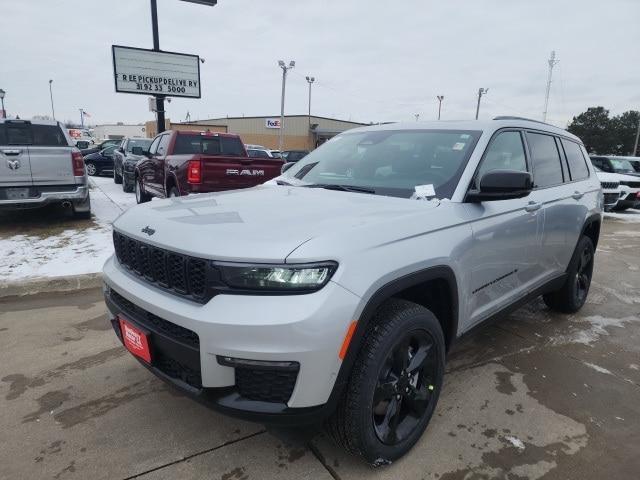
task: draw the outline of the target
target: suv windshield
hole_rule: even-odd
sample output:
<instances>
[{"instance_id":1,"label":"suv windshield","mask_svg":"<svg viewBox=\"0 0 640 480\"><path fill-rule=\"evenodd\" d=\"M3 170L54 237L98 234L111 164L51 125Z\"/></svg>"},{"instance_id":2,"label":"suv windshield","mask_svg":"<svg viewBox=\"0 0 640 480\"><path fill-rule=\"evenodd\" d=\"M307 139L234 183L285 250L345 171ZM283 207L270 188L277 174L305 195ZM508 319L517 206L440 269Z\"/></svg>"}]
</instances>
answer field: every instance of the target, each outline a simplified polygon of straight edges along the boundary
<instances>
[{"instance_id":1,"label":"suv windshield","mask_svg":"<svg viewBox=\"0 0 640 480\"><path fill-rule=\"evenodd\" d=\"M610 158L611 165L616 173L636 173L636 171L628 160L620 159Z\"/></svg>"},{"instance_id":2,"label":"suv windshield","mask_svg":"<svg viewBox=\"0 0 640 480\"><path fill-rule=\"evenodd\" d=\"M296 165L285 172L283 178L294 178L310 184L353 187L369 190L376 194L409 198L414 194L416 185L433 186L437 198L451 198L468 159L481 133L477 131L445 130L381 130L342 134L333 138L300 160Z\"/></svg>"}]
</instances>

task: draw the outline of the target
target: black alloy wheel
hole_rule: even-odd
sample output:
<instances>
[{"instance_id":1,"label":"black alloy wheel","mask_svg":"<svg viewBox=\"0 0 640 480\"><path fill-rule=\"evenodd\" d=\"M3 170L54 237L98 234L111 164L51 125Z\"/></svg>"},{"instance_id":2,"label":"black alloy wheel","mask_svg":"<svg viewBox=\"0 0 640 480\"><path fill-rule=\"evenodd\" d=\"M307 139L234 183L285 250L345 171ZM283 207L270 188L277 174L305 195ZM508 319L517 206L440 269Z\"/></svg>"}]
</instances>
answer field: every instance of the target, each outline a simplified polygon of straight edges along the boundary
<instances>
[{"instance_id":1,"label":"black alloy wheel","mask_svg":"<svg viewBox=\"0 0 640 480\"><path fill-rule=\"evenodd\" d=\"M431 402L436 399L433 393L438 375L438 365L433 339L425 330L414 330L399 341L390 353L381 369L373 399L372 418L376 434L380 441L388 445L394 445L406 439L419 425Z\"/></svg>"}]
</instances>

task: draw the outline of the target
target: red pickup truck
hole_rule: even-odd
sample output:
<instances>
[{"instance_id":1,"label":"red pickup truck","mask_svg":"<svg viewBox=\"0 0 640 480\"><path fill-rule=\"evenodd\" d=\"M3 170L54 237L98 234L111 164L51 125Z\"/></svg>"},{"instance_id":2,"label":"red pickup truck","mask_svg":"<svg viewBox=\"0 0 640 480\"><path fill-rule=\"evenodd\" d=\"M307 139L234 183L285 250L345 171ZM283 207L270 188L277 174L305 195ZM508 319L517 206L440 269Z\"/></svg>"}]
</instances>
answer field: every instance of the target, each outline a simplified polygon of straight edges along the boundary
<instances>
[{"instance_id":1,"label":"red pickup truck","mask_svg":"<svg viewBox=\"0 0 640 480\"><path fill-rule=\"evenodd\" d=\"M148 202L153 196L163 198L179 196L195 193L211 192L251 187L265 182L279 175L284 160L277 158L249 158L239 135L234 134L191 131L167 131L155 137L147 151L136 147L140 151L132 153L144 156L135 166L135 190L137 203Z\"/></svg>"}]
</instances>

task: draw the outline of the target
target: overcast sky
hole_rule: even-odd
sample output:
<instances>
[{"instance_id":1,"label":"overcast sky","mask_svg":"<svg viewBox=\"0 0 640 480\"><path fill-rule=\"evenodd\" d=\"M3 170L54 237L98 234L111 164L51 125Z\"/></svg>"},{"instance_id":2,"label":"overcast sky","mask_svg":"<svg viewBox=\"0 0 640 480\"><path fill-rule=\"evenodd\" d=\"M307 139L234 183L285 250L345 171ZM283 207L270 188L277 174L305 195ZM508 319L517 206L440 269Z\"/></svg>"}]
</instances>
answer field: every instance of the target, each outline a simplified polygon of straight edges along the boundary
<instances>
[{"instance_id":1,"label":"overcast sky","mask_svg":"<svg viewBox=\"0 0 640 480\"><path fill-rule=\"evenodd\" d=\"M636 0L292 0L221 0L214 8L173 0L157 0L161 49L200 55L206 61L201 67L202 99L174 99L166 108L171 121L183 121L188 110L193 120L224 116L279 115L281 79L278 59L297 61L287 81L286 114L302 114L307 112L307 86L304 75L316 76L311 107L314 114L365 122L413 120L416 113L425 121L437 116L437 95L444 95L442 119L468 119L474 116L478 87L490 88L481 105L481 118L503 114L542 118L549 53L555 49L560 63L555 67L548 120L561 126L589 106L603 105L614 113L640 108L640 1ZM52 78L56 118L79 121L79 107L91 113L91 124L118 122L135 123L152 119L145 96L114 92L111 44L152 48L149 0L48 0L2 1L0 41L0 87L6 91L5 103L8 114L24 117L51 113L48 80Z\"/></svg>"}]
</instances>

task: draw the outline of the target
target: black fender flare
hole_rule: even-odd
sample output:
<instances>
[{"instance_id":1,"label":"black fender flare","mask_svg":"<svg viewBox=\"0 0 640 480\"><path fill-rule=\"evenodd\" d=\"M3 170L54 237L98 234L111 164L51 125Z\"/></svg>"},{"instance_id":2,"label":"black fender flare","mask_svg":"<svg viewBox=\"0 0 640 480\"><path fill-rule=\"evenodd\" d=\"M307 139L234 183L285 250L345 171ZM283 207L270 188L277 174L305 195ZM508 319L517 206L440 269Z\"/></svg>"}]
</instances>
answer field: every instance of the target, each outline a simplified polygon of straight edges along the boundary
<instances>
[{"instance_id":1,"label":"black fender flare","mask_svg":"<svg viewBox=\"0 0 640 480\"><path fill-rule=\"evenodd\" d=\"M375 291L368 300L359 317L345 357L342 363L328 402L331 405L336 405L340 398L344 389L348 382L350 374L358 354L364 343L365 334L371 323L375 312L382 303L396 294L413 286L433 280L444 280L448 283L451 299L451 306L452 320L447 332L444 332L445 338L449 338L447 349L457 337L459 310L458 283L455 274L449 266L442 265L428 268L411 273L392 280Z\"/></svg>"}]
</instances>

